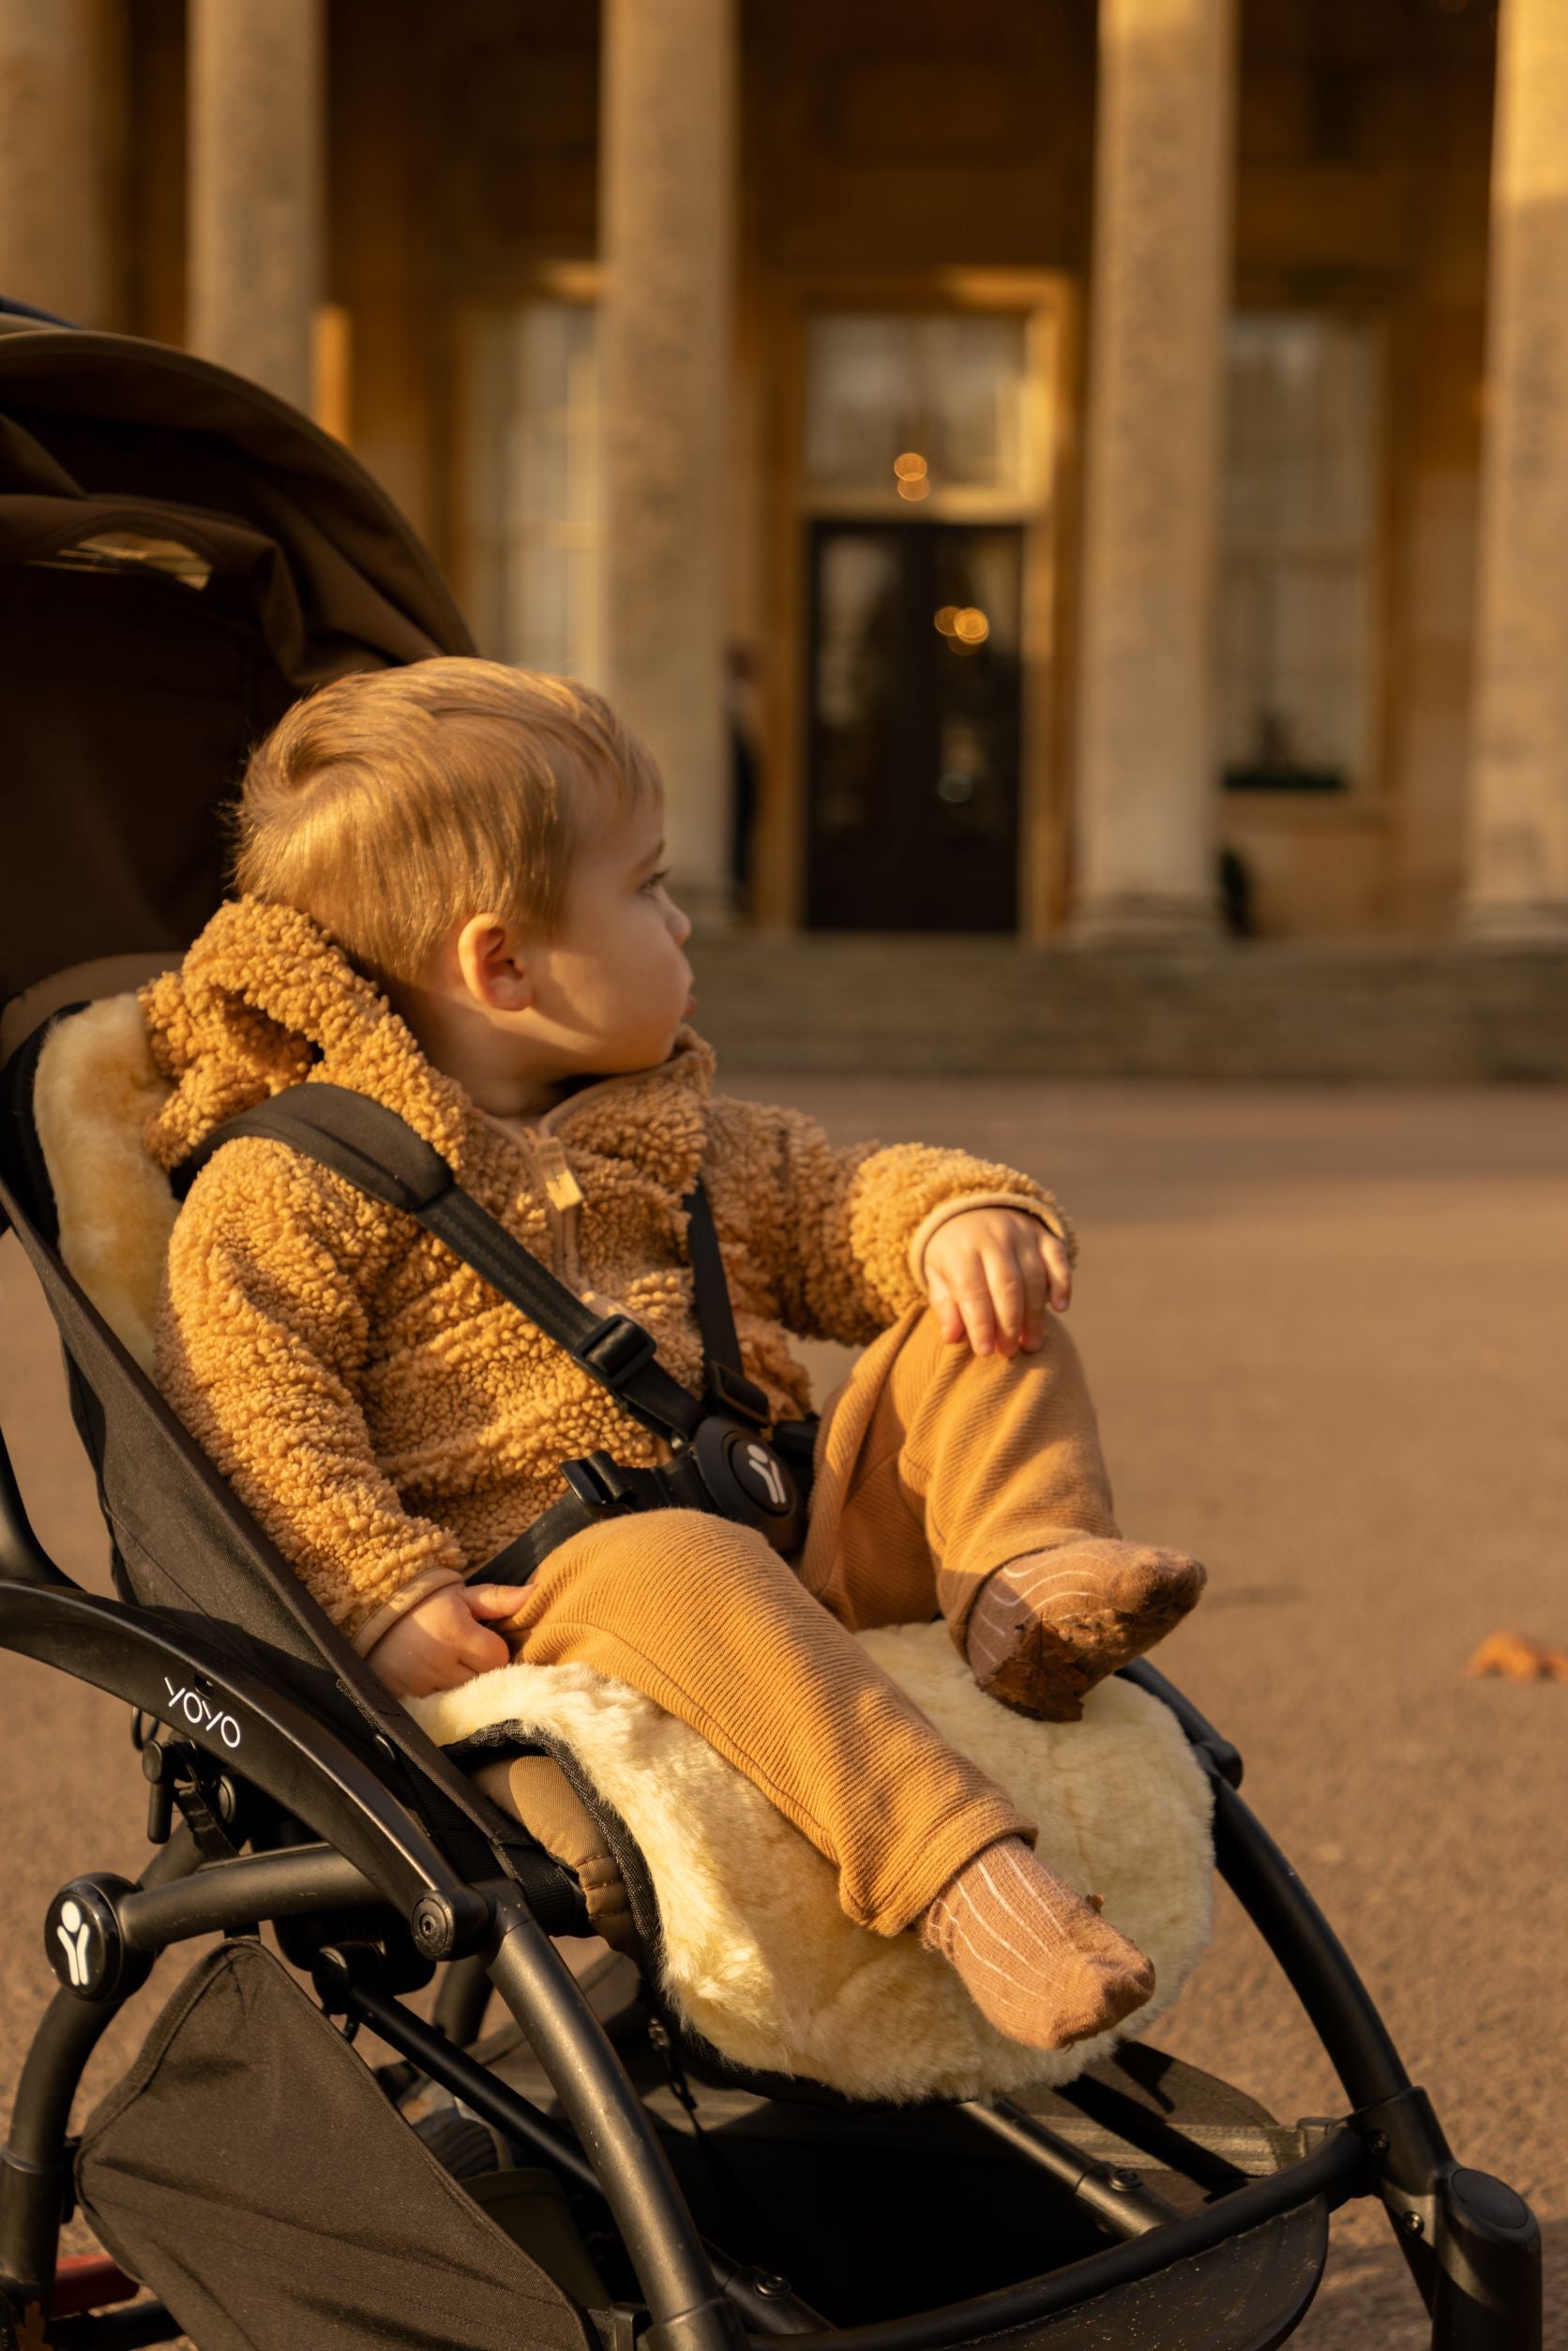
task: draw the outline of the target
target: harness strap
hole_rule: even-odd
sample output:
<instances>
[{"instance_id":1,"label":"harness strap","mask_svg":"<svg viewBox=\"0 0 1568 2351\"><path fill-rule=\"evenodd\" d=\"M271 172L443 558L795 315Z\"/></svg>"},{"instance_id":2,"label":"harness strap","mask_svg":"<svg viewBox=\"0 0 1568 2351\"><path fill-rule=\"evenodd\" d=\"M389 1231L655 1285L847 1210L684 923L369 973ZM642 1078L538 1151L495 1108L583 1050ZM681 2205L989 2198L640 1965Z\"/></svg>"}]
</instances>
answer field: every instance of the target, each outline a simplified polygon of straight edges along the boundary
<instances>
[{"instance_id":1,"label":"harness strap","mask_svg":"<svg viewBox=\"0 0 1568 2351\"><path fill-rule=\"evenodd\" d=\"M769 1420L768 1400L763 1391L746 1377L712 1207L701 1181L684 1203L688 1213L688 1247L693 1272L695 1301L704 1351L705 1398L714 1409L764 1427ZM820 1415L813 1411L803 1418L776 1420L771 1430L771 1445L784 1460L803 1497L810 1494Z\"/></svg>"},{"instance_id":2,"label":"harness strap","mask_svg":"<svg viewBox=\"0 0 1568 2351\"><path fill-rule=\"evenodd\" d=\"M470 1194L459 1187L446 1159L393 1111L369 1096L327 1083L309 1083L285 1089L214 1129L171 1176L175 1194L182 1199L195 1177L221 1145L243 1135L279 1140L325 1165L361 1191L414 1216L523 1312L647 1428L663 1439L690 1439L703 1416L703 1405L656 1361L653 1334L628 1316L597 1317Z\"/></svg>"},{"instance_id":3,"label":"harness strap","mask_svg":"<svg viewBox=\"0 0 1568 2351\"><path fill-rule=\"evenodd\" d=\"M658 1507L686 1507L712 1512L713 1502L689 1456L683 1456L655 1470L617 1463L600 1450L562 1465L569 1489L486 1562L468 1572L465 1580L502 1584L524 1584L550 1553L571 1537L610 1515Z\"/></svg>"},{"instance_id":4,"label":"harness strap","mask_svg":"<svg viewBox=\"0 0 1568 2351\"><path fill-rule=\"evenodd\" d=\"M763 1391L746 1377L712 1207L701 1180L683 1203L688 1214L687 1242L693 1274L694 1299L703 1348L705 1396L713 1409L725 1411L762 1427L769 1419L768 1400Z\"/></svg>"},{"instance_id":5,"label":"harness strap","mask_svg":"<svg viewBox=\"0 0 1568 2351\"><path fill-rule=\"evenodd\" d=\"M599 1319L457 1183L447 1161L394 1111L352 1090L316 1081L286 1089L216 1128L170 1177L182 1199L199 1170L226 1141L245 1135L278 1140L324 1165L367 1195L411 1214L527 1316L646 1427L671 1446L672 1458L652 1469L621 1465L601 1450L561 1465L568 1490L476 1574L488 1580L522 1582L562 1541L611 1515L656 1507L688 1507L739 1518L786 1553L803 1533L816 1419L777 1424L772 1448L759 1435L770 1419L766 1394L746 1378L711 1206L700 1180L686 1200L695 1302L704 1345L704 1390L701 1401L656 1362L654 1335L626 1314Z\"/></svg>"}]
</instances>

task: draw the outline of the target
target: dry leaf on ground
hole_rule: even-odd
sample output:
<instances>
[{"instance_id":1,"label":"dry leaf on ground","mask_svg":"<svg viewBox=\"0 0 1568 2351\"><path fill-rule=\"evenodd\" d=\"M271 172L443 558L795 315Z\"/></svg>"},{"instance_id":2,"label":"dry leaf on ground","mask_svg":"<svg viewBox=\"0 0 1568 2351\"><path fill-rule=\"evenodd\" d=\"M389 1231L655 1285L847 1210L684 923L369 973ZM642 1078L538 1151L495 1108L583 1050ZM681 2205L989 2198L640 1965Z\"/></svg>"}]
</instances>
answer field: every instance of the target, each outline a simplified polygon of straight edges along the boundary
<instances>
[{"instance_id":1,"label":"dry leaf on ground","mask_svg":"<svg viewBox=\"0 0 1568 2351\"><path fill-rule=\"evenodd\" d=\"M1486 1638L1470 1660L1465 1671L1471 1676L1493 1676L1519 1681L1568 1680L1568 1652L1531 1639L1515 1631L1499 1631Z\"/></svg>"}]
</instances>

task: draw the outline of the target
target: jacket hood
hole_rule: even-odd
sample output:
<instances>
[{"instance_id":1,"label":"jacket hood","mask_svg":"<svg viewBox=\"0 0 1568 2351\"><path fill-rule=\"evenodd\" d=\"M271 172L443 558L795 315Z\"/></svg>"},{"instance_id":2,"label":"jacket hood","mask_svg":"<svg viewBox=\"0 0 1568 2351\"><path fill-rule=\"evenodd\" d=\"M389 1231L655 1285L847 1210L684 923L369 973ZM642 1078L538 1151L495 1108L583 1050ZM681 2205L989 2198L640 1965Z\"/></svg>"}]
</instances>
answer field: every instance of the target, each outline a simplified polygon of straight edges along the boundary
<instances>
[{"instance_id":1,"label":"jacket hood","mask_svg":"<svg viewBox=\"0 0 1568 2351\"><path fill-rule=\"evenodd\" d=\"M172 1169L215 1127L280 1090L309 1079L337 1084L371 1096L398 1113L445 1157L460 1178L496 1131L457 1080L434 1067L390 1002L320 927L296 909L242 897L220 907L185 956L181 969L165 972L140 991L139 1000L155 1065L173 1089L144 1129L144 1146L158 1165ZM701 1161L714 1067L712 1048L685 1023L668 1059L657 1067L588 1083L564 1099L549 1116L552 1130L606 1157L629 1158L680 1193L690 1187Z\"/></svg>"}]
</instances>

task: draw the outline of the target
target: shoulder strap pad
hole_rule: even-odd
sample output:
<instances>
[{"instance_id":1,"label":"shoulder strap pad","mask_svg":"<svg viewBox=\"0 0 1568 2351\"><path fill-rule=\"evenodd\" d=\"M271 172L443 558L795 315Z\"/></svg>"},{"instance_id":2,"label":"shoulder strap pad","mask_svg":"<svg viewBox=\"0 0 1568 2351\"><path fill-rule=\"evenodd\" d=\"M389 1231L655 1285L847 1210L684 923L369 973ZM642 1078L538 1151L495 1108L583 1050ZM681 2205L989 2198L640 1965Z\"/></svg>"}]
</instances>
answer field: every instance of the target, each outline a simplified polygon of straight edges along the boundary
<instances>
[{"instance_id":1,"label":"shoulder strap pad","mask_svg":"<svg viewBox=\"0 0 1568 2351\"><path fill-rule=\"evenodd\" d=\"M447 1161L398 1114L368 1095L331 1084L311 1082L285 1089L211 1131L202 1143L173 1172L170 1181L177 1198L183 1198L199 1172L224 1143L242 1135L279 1140L325 1166L371 1197L418 1216L455 1184Z\"/></svg>"}]
</instances>

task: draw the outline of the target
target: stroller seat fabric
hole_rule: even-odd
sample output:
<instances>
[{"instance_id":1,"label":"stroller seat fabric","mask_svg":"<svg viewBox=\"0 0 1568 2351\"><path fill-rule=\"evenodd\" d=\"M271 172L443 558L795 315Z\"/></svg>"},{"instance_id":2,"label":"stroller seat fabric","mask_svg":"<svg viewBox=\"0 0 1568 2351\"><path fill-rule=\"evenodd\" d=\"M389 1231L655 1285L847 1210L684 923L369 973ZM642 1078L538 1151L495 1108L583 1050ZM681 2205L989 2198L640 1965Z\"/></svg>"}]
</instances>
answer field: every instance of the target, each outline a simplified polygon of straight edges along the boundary
<instances>
[{"instance_id":1,"label":"stroller seat fabric","mask_svg":"<svg viewBox=\"0 0 1568 2351\"><path fill-rule=\"evenodd\" d=\"M565 1757L622 1823L644 1862L658 1913L657 1950L644 1952L679 2020L736 2065L806 2077L853 2097L891 2100L994 2095L1070 2079L1114 2043L1115 2034L1057 2053L1033 2052L1004 2039L988 2025L949 1967L908 1935L887 1939L853 1924L839 1908L834 1870L748 1782L687 1727L636 1692L580 1668L511 1665L410 1707L430 1737L478 1768L530 1742ZM1040 1856L1078 1887L1102 1894L1108 1914L1154 1962L1159 1989L1133 2021L1139 2032L1172 2000L1208 1939L1212 1864L1209 1784L1168 1710L1124 1681L1102 1684L1077 1726L1037 1724L983 1695L940 1624L882 1629L860 1637L953 1744L969 1754L1040 1824ZM60 1254L128 1352L149 1371L159 1276L176 1208L165 1176L142 1149L141 1131L168 1090L151 1063L135 997L109 997L54 1026L38 1059L34 1112L58 1213ZM611 1930L624 1920L624 1906L595 1848L588 1897Z\"/></svg>"}]
</instances>

